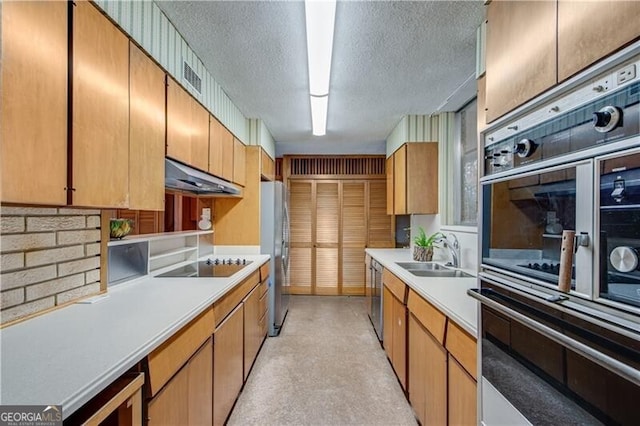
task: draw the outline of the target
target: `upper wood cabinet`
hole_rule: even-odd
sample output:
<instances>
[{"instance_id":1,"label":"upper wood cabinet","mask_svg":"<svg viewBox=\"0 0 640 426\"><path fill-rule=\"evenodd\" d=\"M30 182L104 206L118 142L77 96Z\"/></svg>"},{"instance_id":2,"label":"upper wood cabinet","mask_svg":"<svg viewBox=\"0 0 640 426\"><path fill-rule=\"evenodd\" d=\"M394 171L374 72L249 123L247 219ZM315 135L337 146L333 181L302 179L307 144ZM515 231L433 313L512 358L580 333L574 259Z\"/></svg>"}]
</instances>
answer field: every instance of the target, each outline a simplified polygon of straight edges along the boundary
<instances>
[{"instance_id":1,"label":"upper wood cabinet","mask_svg":"<svg viewBox=\"0 0 640 426\"><path fill-rule=\"evenodd\" d=\"M487 120L490 122L501 116L553 86L556 82L556 1L492 1L487 8L486 67L486 108Z\"/></svg>"},{"instance_id":2,"label":"upper wood cabinet","mask_svg":"<svg viewBox=\"0 0 640 426\"><path fill-rule=\"evenodd\" d=\"M392 213L397 215L406 214L434 214L438 212L438 142L421 142L419 143L407 143L400 147L387 161L387 188L393 188L393 192L387 191L387 214L390 211L389 207L393 206ZM392 178L388 179L391 159L393 165Z\"/></svg>"},{"instance_id":3,"label":"upper wood cabinet","mask_svg":"<svg viewBox=\"0 0 640 426\"><path fill-rule=\"evenodd\" d=\"M262 147L261 150L261 167L260 165L261 171L261 176L262 180L271 181L275 180L275 161L267 153Z\"/></svg>"},{"instance_id":4,"label":"upper wood cabinet","mask_svg":"<svg viewBox=\"0 0 640 426\"><path fill-rule=\"evenodd\" d=\"M129 208L139 210L164 210L164 204L165 110L165 74L145 53L132 43L130 43L130 101L129 154Z\"/></svg>"},{"instance_id":5,"label":"upper wood cabinet","mask_svg":"<svg viewBox=\"0 0 640 426\"><path fill-rule=\"evenodd\" d=\"M0 162L1 176L1 202L65 205L67 200L67 54L68 4L64 2L2 2L2 61L1 72L2 90Z\"/></svg>"},{"instance_id":6,"label":"upper wood cabinet","mask_svg":"<svg viewBox=\"0 0 640 426\"><path fill-rule=\"evenodd\" d=\"M129 190L129 39L109 21L95 6L88 2L74 2L73 16L72 135L72 204L82 206L109 207L127 207Z\"/></svg>"},{"instance_id":7,"label":"upper wood cabinet","mask_svg":"<svg viewBox=\"0 0 640 426\"><path fill-rule=\"evenodd\" d=\"M184 89L173 78L168 78L167 85L167 156L204 171L209 170L209 113Z\"/></svg>"},{"instance_id":8,"label":"upper wood cabinet","mask_svg":"<svg viewBox=\"0 0 640 426\"><path fill-rule=\"evenodd\" d=\"M240 185L245 186L246 182L246 146L242 142L235 138L233 140L233 182Z\"/></svg>"},{"instance_id":9,"label":"upper wood cabinet","mask_svg":"<svg viewBox=\"0 0 640 426\"><path fill-rule=\"evenodd\" d=\"M386 183L386 213L389 215L394 215L394 190L395 186L394 179L394 158L393 154L387 158L385 163Z\"/></svg>"},{"instance_id":10,"label":"upper wood cabinet","mask_svg":"<svg viewBox=\"0 0 640 426\"><path fill-rule=\"evenodd\" d=\"M558 0L558 81L561 82L640 36L640 1L590 1Z\"/></svg>"},{"instance_id":11,"label":"upper wood cabinet","mask_svg":"<svg viewBox=\"0 0 640 426\"><path fill-rule=\"evenodd\" d=\"M229 181L233 180L233 151L234 147L233 140L233 136L214 116L210 116L209 151L209 172L217 176Z\"/></svg>"}]
</instances>

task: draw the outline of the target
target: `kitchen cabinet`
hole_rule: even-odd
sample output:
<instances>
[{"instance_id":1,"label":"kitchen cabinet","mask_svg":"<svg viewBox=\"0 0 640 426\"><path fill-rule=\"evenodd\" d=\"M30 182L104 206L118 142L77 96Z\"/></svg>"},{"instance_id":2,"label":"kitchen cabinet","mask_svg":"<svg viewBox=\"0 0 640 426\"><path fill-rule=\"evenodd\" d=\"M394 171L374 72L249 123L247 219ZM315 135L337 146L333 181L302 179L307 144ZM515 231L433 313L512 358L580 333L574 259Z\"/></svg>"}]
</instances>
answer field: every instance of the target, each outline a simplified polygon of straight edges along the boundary
<instances>
[{"instance_id":1,"label":"kitchen cabinet","mask_svg":"<svg viewBox=\"0 0 640 426\"><path fill-rule=\"evenodd\" d=\"M228 130L214 117L210 115L209 151L209 172L212 174L229 181L233 181L234 159L234 139L232 133Z\"/></svg>"},{"instance_id":2,"label":"kitchen cabinet","mask_svg":"<svg viewBox=\"0 0 640 426\"><path fill-rule=\"evenodd\" d=\"M448 418L450 425L477 425L477 387L475 379L463 368L450 353L448 357L447 382Z\"/></svg>"},{"instance_id":3,"label":"kitchen cabinet","mask_svg":"<svg viewBox=\"0 0 640 426\"><path fill-rule=\"evenodd\" d=\"M269 181L275 181L275 161L267 153L262 147L261 150L261 174L262 180Z\"/></svg>"},{"instance_id":4,"label":"kitchen cabinet","mask_svg":"<svg viewBox=\"0 0 640 426\"><path fill-rule=\"evenodd\" d=\"M407 391L407 376L406 372L407 360L407 326L406 289L406 285L386 269L383 272L383 282L384 286L383 297L383 345L398 378L404 390Z\"/></svg>"},{"instance_id":5,"label":"kitchen cabinet","mask_svg":"<svg viewBox=\"0 0 640 426\"><path fill-rule=\"evenodd\" d=\"M486 69L486 115L488 123L492 121L550 88L556 83L556 1L522 1L518 2L506 1L494 1L487 6Z\"/></svg>"},{"instance_id":6,"label":"kitchen cabinet","mask_svg":"<svg viewBox=\"0 0 640 426\"><path fill-rule=\"evenodd\" d=\"M365 205L367 225L366 226L367 232L366 247L371 248L388 248L395 247L395 221L393 216L389 216L386 211L387 193L387 183L383 180L371 180L367 182L367 190L365 199L368 201Z\"/></svg>"},{"instance_id":7,"label":"kitchen cabinet","mask_svg":"<svg viewBox=\"0 0 640 426\"><path fill-rule=\"evenodd\" d=\"M0 179L1 202L32 204L65 205L67 201L67 116L68 6L67 2L2 2L2 63L1 72L2 90L0 94L3 106L1 110Z\"/></svg>"},{"instance_id":8,"label":"kitchen cabinet","mask_svg":"<svg viewBox=\"0 0 640 426\"><path fill-rule=\"evenodd\" d=\"M200 425L211 424L213 411L212 404L212 373L213 351L212 339L210 337L186 364L167 384L160 392L149 401L147 415L148 425L175 425L179 424L190 425Z\"/></svg>"},{"instance_id":9,"label":"kitchen cabinet","mask_svg":"<svg viewBox=\"0 0 640 426\"><path fill-rule=\"evenodd\" d=\"M243 385L243 366L244 358L243 354L244 344L243 322L244 312L243 304L239 304L216 329L214 335L213 378L213 425L223 425L226 420Z\"/></svg>"},{"instance_id":10,"label":"kitchen cabinet","mask_svg":"<svg viewBox=\"0 0 640 426\"><path fill-rule=\"evenodd\" d=\"M139 48L130 41L130 78L129 82L130 104L129 149L129 209L164 211L165 126L165 72L157 65Z\"/></svg>"},{"instance_id":11,"label":"kitchen cabinet","mask_svg":"<svg viewBox=\"0 0 640 426\"><path fill-rule=\"evenodd\" d=\"M558 31L557 35L558 53L558 83L563 81L600 59L612 53L621 47L640 37L640 1L611 1L603 2L558 0L557 19Z\"/></svg>"},{"instance_id":12,"label":"kitchen cabinet","mask_svg":"<svg viewBox=\"0 0 640 426\"><path fill-rule=\"evenodd\" d=\"M166 152L167 156L207 172L209 165L209 113L184 89L173 78L167 78L167 97L166 101L167 115L167 143Z\"/></svg>"},{"instance_id":13,"label":"kitchen cabinet","mask_svg":"<svg viewBox=\"0 0 640 426\"><path fill-rule=\"evenodd\" d=\"M71 180L72 184L71 198L72 204L79 206L106 207L127 207L129 190L129 39L94 6L88 2L73 2L72 103Z\"/></svg>"},{"instance_id":14,"label":"kitchen cabinet","mask_svg":"<svg viewBox=\"0 0 640 426\"><path fill-rule=\"evenodd\" d=\"M341 265L339 281L341 285L341 294L363 295L365 291L365 275L363 269L363 265L367 243L367 208L366 203L367 183L363 181L355 181L351 182L342 182L341 236L340 241Z\"/></svg>"},{"instance_id":15,"label":"kitchen cabinet","mask_svg":"<svg viewBox=\"0 0 640 426\"><path fill-rule=\"evenodd\" d=\"M386 186L386 211L387 215L395 215L394 206L394 190L395 186L394 177L394 156L393 154L387 158L385 162Z\"/></svg>"},{"instance_id":16,"label":"kitchen cabinet","mask_svg":"<svg viewBox=\"0 0 640 426\"><path fill-rule=\"evenodd\" d=\"M397 215L408 214L434 214L438 212L438 142L420 142L418 143L406 143L393 153L393 160L392 185L389 184L389 174L387 170L387 188L394 188L392 193L387 192L387 213L389 213L389 207L393 206L392 212Z\"/></svg>"},{"instance_id":17,"label":"kitchen cabinet","mask_svg":"<svg viewBox=\"0 0 640 426\"><path fill-rule=\"evenodd\" d=\"M259 351L261 345L266 335L264 328L263 320L267 309L267 298L266 290L268 286L268 276L265 276L261 283L255 287L243 301L244 307L244 381L246 379Z\"/></svg>"},{"instance_id":18,"label":"kitchen cabinet","mask_svg":"<svg viewBox=\"0 0 640 426\"><path fill-rule=\"evenodd\" d=\"M242 142L235 138L233 140L233 182L239 185L244 186L246 185L246 146Z\"/></svg>"}]
</instances>

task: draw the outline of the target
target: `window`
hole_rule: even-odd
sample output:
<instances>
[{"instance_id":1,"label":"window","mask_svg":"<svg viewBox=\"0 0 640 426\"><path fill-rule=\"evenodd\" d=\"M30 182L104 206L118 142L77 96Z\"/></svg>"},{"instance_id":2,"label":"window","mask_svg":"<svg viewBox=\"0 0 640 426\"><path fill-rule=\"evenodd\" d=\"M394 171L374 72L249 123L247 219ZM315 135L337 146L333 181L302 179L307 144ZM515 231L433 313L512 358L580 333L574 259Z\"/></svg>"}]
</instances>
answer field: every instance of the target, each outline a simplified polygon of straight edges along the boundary
<instances>
[{"instance_id":1,"label":"window","mask_svg":"<svg viewBox=\"0 0 640 426\"><path fill-rule=\"evenodd\" d=\"M453 154L453 169L454 173L453 186L454 200L453 225L466 226L477 226L478 180L478 170L477 147L478 136L477 129L477 102L475 99L455 113L455 146Z\"/></svg>"}]
</instances>

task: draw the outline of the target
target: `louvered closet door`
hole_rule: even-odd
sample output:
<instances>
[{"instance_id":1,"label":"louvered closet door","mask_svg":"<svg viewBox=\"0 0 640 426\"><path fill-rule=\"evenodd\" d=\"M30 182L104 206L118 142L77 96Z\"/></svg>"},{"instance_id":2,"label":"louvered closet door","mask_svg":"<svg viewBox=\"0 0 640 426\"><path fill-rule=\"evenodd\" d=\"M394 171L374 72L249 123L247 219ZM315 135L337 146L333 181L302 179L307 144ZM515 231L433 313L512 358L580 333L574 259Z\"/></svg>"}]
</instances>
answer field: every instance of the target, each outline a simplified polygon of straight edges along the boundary
<instances>
[{"instance_id":1,"label":"louvered closet door","mask_svg":"<svg viewBox=\"0 0 640 426\"><path fill-rule=\"evenodd\" d=\"M316 191L315 228L315 279L314 294L330 294L335 295L340 294L339 289L338 265L339 257L340 213L340 183L336 181L316 181Z\"/></svg>"},{"instance_id":2,"label":"louvered closet door","mask_svg":"<svg viewBox=\"0 0 640 426\"><path fill-rule=\"evenodd\" d=\"M350 295L364 295L365 274L364 263L367 234L366 201L366 182L343 182L342 187L342 198L343 202L342 213L342 229L341 262L342 273L341 288L341 294Z\"/></svg>"},{"instance_id":3,"label":"louvered closet door","mask_svg":"<svg viewBox=\"0 0 640 426\"><path fill-rule=\"evenodd\" d=\"M392 216L387 215L386 202L386 193L388 186L384 180L379 180L375 181L369 181L368 186L369 190L368 203L368 238L367 247L372 248L383 248L395 246L395 239L393 233Z\"/></svg>"},{"instance_id":4,"label":"louvered closet door","mask_svg":"<svg viewBox=\"0 0 640 426\"><path fill-rule=\"evenodd\" d=\"M290 292L293 294L312 294L312 255L313 251L312 226L313 198L312 194L313 184L311 181L289 181L289 202L290 224L290 253L289 272Z\"/></svg>"}]
</instances>

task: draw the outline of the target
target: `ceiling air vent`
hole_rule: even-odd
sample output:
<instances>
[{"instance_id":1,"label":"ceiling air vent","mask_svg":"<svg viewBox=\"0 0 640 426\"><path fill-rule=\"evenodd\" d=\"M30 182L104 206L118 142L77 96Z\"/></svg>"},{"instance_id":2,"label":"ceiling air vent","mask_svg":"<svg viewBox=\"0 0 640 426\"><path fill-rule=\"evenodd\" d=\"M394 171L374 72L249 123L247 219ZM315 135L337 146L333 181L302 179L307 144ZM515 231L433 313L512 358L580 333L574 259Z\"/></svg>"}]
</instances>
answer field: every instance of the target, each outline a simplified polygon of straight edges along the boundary
<instances>
[{"instance_id":1,"label":"ceiling air vent","mask_svg":"<svg viewBox=\"0 0 640 426\"><path fill-rule=\"evenodd\" d=\"M186 61L183 61L183 76L186 81L199 93L201 93L202 80Z\"/></svg>"}]
</instances>

